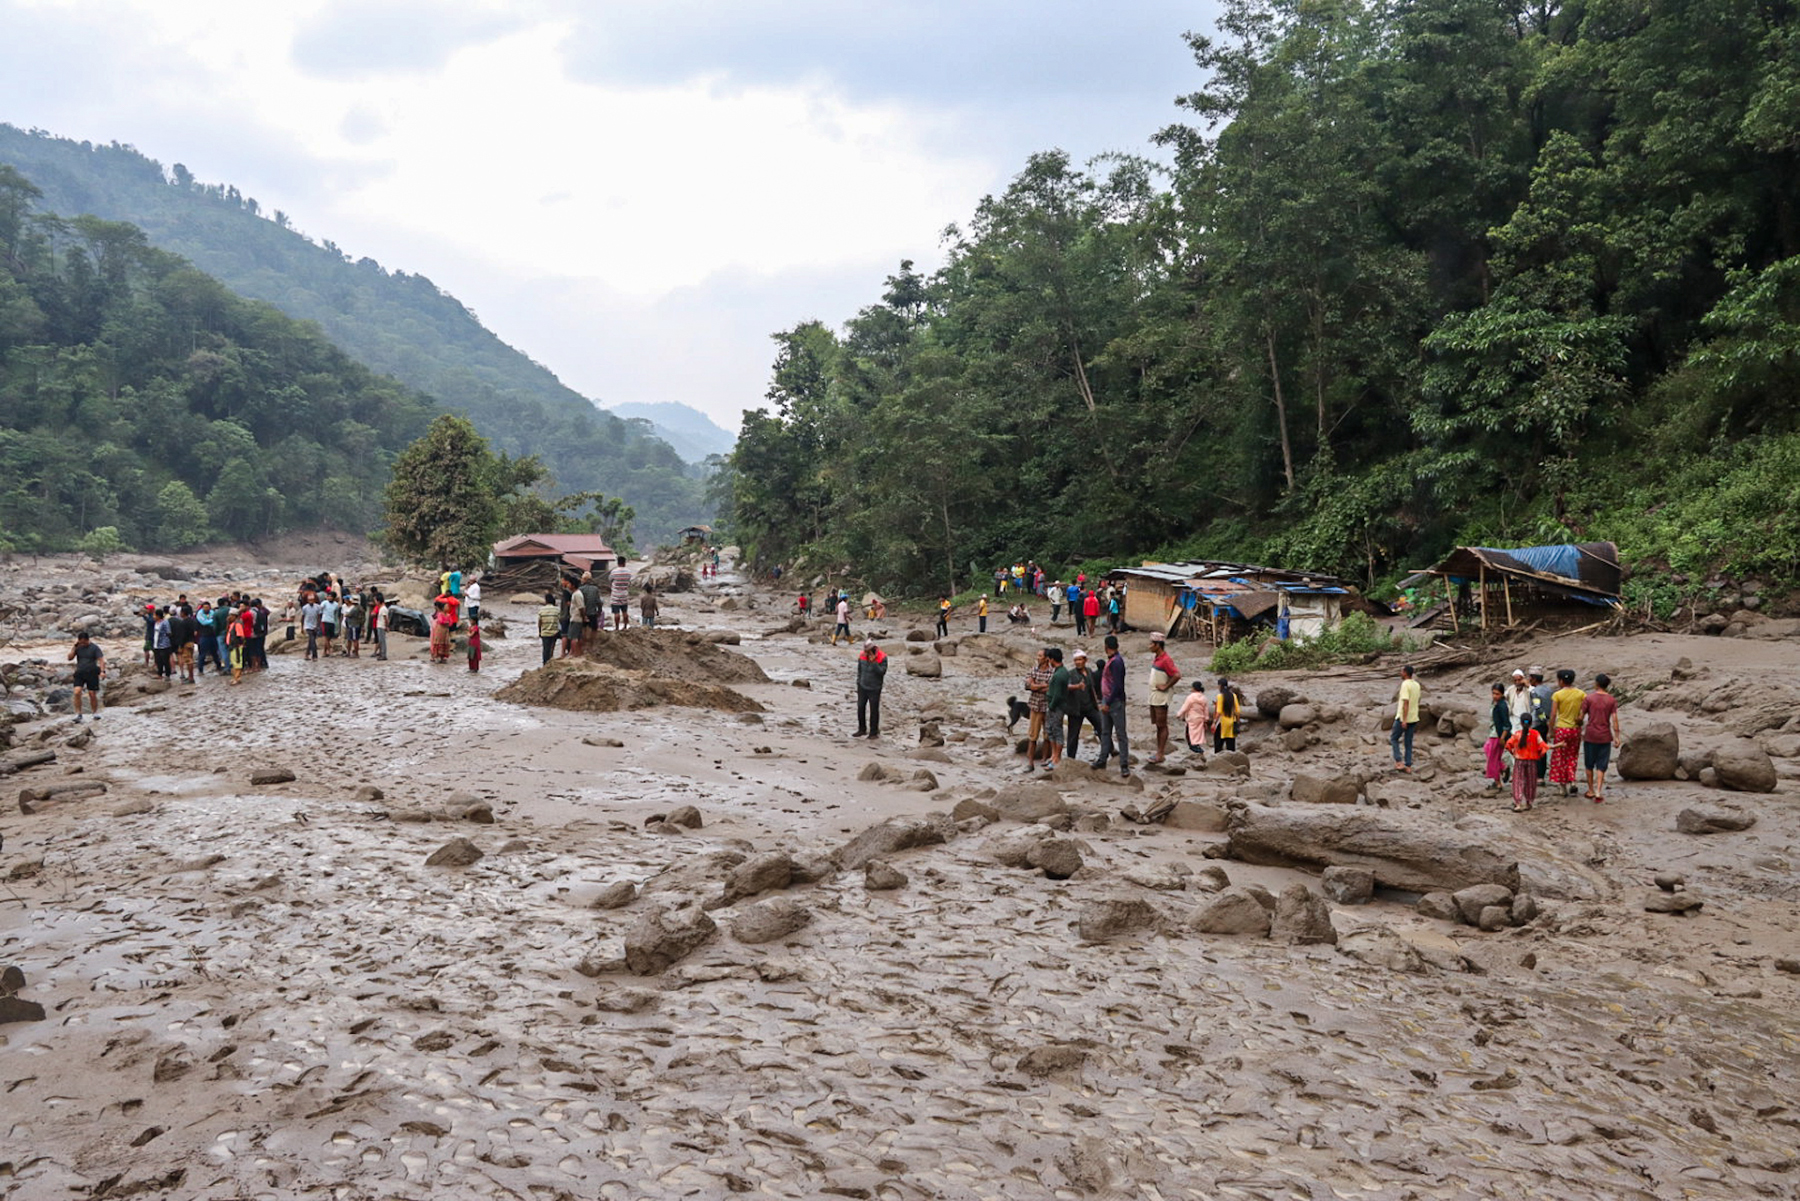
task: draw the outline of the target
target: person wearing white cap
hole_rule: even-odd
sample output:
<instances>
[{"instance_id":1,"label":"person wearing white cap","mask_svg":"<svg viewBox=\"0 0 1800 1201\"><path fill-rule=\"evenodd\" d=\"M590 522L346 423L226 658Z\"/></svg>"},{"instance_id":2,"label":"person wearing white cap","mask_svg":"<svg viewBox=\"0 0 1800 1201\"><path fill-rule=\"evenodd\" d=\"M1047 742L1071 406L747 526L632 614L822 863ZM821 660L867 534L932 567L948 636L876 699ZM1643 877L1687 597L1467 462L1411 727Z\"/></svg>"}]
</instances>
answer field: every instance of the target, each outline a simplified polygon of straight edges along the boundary
<instances>
[{"instance_id":1,"label":"person wearing white cap","mask_svg":"<svg viewBox=\"0 0 1800 1201\"><path fill-rule=\"evenodd\" d=\"M1100 685L1098 674L1088 668L1088 656L1084 650L1076 649L1072 655L1072 662L1062 699L1063 709L1066 719L1064 756L1072 760L1078 757L1079 733L1084 720L1090 725L1096 738L1101 736L1100 716L1097 699Z\"/></svg>"},{"instance_id":2,"label":"person wearing white cap","mask_svg":"<svg viewBox=\"0 0 1800 1201\"><path fill-rule=\"evenodd\" d=\"M1516 669L1512 672L1510 685L1506 694L1506 701L1510 716L1512 730L1522 730L1532 725L1532 691L1523 669ZM1510 783L1513 766L1513 761L1510 756L1503 768L1502 783Z\"/></svg>"}]
</instances>

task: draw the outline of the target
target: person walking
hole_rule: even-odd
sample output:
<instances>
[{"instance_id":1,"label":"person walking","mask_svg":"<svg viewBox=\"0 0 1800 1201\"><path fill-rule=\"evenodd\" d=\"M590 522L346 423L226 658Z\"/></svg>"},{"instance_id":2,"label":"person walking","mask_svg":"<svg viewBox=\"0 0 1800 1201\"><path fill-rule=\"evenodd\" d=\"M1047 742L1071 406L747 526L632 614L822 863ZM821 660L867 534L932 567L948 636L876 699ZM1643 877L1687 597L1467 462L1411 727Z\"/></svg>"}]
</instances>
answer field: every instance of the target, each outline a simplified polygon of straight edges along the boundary
<instances>
[{"instance_id":1,"label":"person walking","mask_svg":"<svg viewBox=\"0 0 1800 1201\"><path fill-rule=\"evenodd\" d=\"M841 635L848 643L851 638L849 619L850 615L850 606L847 596L839 596L834 607L835 624L831 638L831 645L836 646Z\"/></svg>"},{"instance_id":2,"label":"person walking","mask_svg":"<svg viewBox=\"0 0 1800 1201\"><path fill-rule=\"evenodd\" d=\"M1047 594L1051 604L1051 625L1057 624L1066 595L1059 581L1052 583Z\"/></svg>"},{"instance_id":3,"label":"person walking","mask_svg":"<svg viewBox=\"0 0 1800 1201\"><path fill-rule=\"evenodd\" d=\"M1190 752L1199 756L1203 766L1205 762L1205 744L1211 725L1212 703L1205 693L1204 681L1195 679L1189 693L1175 715L1183 722L1186 741Z\"/></svg>"},{"instance_id":4,"label":"person walking","mask_svg":"<svg viewBox=\"0 0 1800 1201\"><path fill-rule=\"evenodd\" d=\"M659 612L659 604L657 595L652 585L646 584L640 596L639 606L641 623L648 629L655 629Z\"/></svg>"},{"instance_id":5,"label":"person walking","mask_svg":"<svg viewBox=\"0 0 1800 1201\"><path fill-rule=\"evenodd\" d=\"M1550 784L1562 786L1564 796L1574 795L1576 766L1581 739L1581 710L1586 694L1574 686L1575 673L1567 668L1557 671L1558 688L1551 696L1553 734L1549 778Z\"/></svg>"},{"instance_id":6,"label":"person walking","mask_svg":"<svg viewBox=\"0 0 1800 1201\"><path fill-rule=\"evenodd\" d=\"M1071 759L1079 758L1079 735L1084 722L1091 727L1097 740L1101 735L1099 709L1097 700L1100 684L1099 674L1089 668L1087 652L1077 649L1073 653L1064 694L1065 735L1064 756Z\"/></svg>"},{"instance_id":7,"label":"person walking","mask_svg":"<svg viewBox=\"0 0 1800 1201\"><path fill-rule=\"evenodd\" d=\"M1236 729L1241 716L1241 707L1236 689L1227 678L1221 677L1216 681L1217 691L1214 703L1213 742L1215 754L1236 750Z\"/></svg>"},{"instance_id":8,"label":"person walking","mask_svg":"<svg viewBox=\"0 0 1800 1201\"><path fill-rule=\"evenodd\" d=\"M544 595L544 602L537 612L537 627L542 645L542 664L547 665L555 654L562 631L561 612L555 592L547 591Z\"/></svg>"},{"instance_id":9,"label":"person walking","mask_svg":"<svg viewBox=\"0 0 1800 1201\"><path fill-rule=\"evenodd\" d=\"M1624 742L1618 718L1618 703L1610 692L1611 679L1605 672L1595 676L1595 690L1585 695L1580 710L1583 758L1586 775L1586 797L1597 803L1603 803L1605 780L1614 746Z\"/></svg>"},{"instance_id":10,"label":"person walking","mask_svg":"<svg viewBox=\"0 0 1800 1201\"><path fill-rule=\"evenodd\" d=\"M1081 589L1079 585L1071 582L1064 591L1063 598L1066 602L1071 619L1075 623L1078 635L1085 634L1085 620L1080 611L1081 603Z\"/></svg>"},{"instance_id":11,"label":"person walking","mask_svg":"<svg viewBox=\"0 0 1800 1201\"><path fill-rule=\"evenodd\" d=\"M987 633L988 605L988 594L982 594L979 600L977 609L978 623L978 633Z\"/></svg>"},{"instance_id":12,"label":"person walking","mask_svg":"<svg viewBox=\"0 0 1800 1201\"><path fill-rule=\"evenodd\" d=\"M1082 608L1084 619L1080 633L1094 635L1099 633L1099 621L1101 610L1101 599L1098 593L1090 588L1083 592Z\"/></svg>"},{"instance_id":13,"label":"person walking","mask_svg":"<svg viewBox=\"0 0 1800 1201\"><path fill-rule=\"evenodd\" d=\"M1484 745L1486 762L1485 775L1489 782L1489 791L1497 791L1501 785L1504 772L1504 749L1512 729L1512 715L1505 688L1501 683L1494 683L1491 687L1491 702L1488 735Z\"/></svg>"},{"instance_id":14,"label":"person walking","mask_svg":"<svg viewBox=\"0 0 1800 1201\"><path fill-rule=\"evenodd\" d=\"M1027 763L1024 773L1029 774L1036 769L1039 745L1044 736L1048 707L1048 692L1055 670L1046 648L1040 648L1038 659L1026 677L1025 686L1029 719L1027 741Z\"/></svg>"},{"instance_id":15,"label":"person walking","mask_svg":"<svg viewBox=\"0 0 1800 1201\"><path fill-rule=\"evenodd\" d=\"M941 595L938 603L936 633L939 638L944 638L948 636L948 619L952 606L948 595Z\"/></svg>"},{"instance_id":16,"label":"person walking","mask_svg":"<svg viewBox=\"0 0 1800 1201\"><path fill-rule=\"evenodd\" d=\"M1108 633L1104 640L1107 658L1101 670L1100 707L1100 756L1091 766L1103 770L1115 750L1119 761L1121 778L1131 775L1126 722L1126 667L1117 636Z\"/></svg>"},{"instance_id":17,"label":"person walking","mask_svg":"<svg viewBox=\"0 0 1800 1201\"><path fill-rule=\"evenodd\" d=\"M255 609L246 602L241 604L235 616L235 637L236 643L232 659L233 683L239 683L245 671L254 669L254 644L256 625Z\"/></svg>"},{"instance_id":18,"label":"person walking","mask_svg":"<svg viewBox=\"0 0 1800 1201\"><path fill-rule=\"evenodd\" d=\"M101 718L101 685L105 670L105 658L103 649L91 640L90 634L84 631L78 634L65 661L75 662L72 700L76 723L84 721L82 703L85 692L89 708L95 721Z\"/></svg>"},{"instance_id":19,"label":"person walking","mask_svg":"<svg viewBox=\"0 0 1800 1201\"><path fill-rule=\"evenodd\" d=\"M857 730L853 737L866 737L872 740L879 737L880 715L880 699L888 664L888 658L874 639L867 639L858 658L856 676Z\"/></svg>"},{"instance_id":20,"label":"person walking","mask_svg":"<svg viewBox=\"0 0 1800 1201\"><path fill-rule=\"evenodd\" d=\"M1149 635L1152 655L1150 678L1149 714L1153 734L1154 753L1145 761L1153 765L1165 762L1169 741L1168 722L1170 701L1173 690L1181 678L1181 673L1165 649L1166 637L1161 631L1154 631Z\"/></svg>"},{"instance_id":21,"label":"person walking","mask_svg":"<svg viewBox=\"0 0 1800 1201\"><path fill-rule=\"evenodd\" d=\"M1395 768L1410 773L1413 769L1415 736L1420 720L1420 707L1421 689L1411 665L1401 667L1401 679L1396 700L1396 713L1390 735L1390 744Z\"/></svg>"},{"instance_id":22,"label":"person walking","mask_svg":"<svg viewBox=\"0 0 1800 1201\"><path fill-rule=\"evenodd\" d=\"M1533 808L1539 780L1538 764L1546 754L1546 744L1536 728L1529 724L1518 728L1507 738L1506 747L1513 757L1514 767L1512 775L1512 811L1523 812Z\"/></svg>"}]
</instances>

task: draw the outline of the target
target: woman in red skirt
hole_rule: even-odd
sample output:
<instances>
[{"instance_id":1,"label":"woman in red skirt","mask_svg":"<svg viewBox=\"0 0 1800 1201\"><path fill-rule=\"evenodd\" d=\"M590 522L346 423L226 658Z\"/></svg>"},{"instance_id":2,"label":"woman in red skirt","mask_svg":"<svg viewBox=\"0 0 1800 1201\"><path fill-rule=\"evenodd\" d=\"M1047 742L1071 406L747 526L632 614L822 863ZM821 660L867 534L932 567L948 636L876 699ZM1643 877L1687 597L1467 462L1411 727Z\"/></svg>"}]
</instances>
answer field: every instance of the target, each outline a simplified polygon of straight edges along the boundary
<instances>
[{"instance_id":1,"label":"woman in red skirt","mask_svg":"<svg viewBox=\"0 0 1800 1201\"><path fill-rule=\"evenodd\" d=\"M1574 686L1575 673L1564 668L1556 673L1560 687L1551 697L1553 720L1553 748L1549 770L1549 783L1563 787L1564 795L1573 795L1580 744L1580 721L1581 707L1586 694Z\"/></svg>"}]
</instances>

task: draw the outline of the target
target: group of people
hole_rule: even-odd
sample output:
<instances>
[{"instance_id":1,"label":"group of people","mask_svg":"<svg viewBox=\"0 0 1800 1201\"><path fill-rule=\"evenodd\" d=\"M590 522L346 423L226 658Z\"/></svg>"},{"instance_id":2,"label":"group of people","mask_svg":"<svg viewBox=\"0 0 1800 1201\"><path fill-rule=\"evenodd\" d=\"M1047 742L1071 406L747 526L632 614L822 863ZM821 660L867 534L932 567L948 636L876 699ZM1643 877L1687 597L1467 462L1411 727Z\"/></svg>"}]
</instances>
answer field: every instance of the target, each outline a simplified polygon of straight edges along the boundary
<instances>
[{"instance_id":1,"label":"group of people","mask_svg":"<svg viewBox=\"0 0 1800 1201\"><path fill-rule=\"evenodd\" d=\"M1103 630L1115 636L1123 631L1123 609L1126 592L1125 585L1104 584L1096 588L1088 588L1084 574L1078 582L1065 587L1059 582L1052 583L1042 595L1050 602L1052 626L1060 623L1065 602L1075 625L1077 636L1099 636ZM1032 626L1032 618L1021 589L1015 587L1015 594L1022 596L1007 609L1009 624L1017 626ZM949 634L949 620L954 607L948 594L939 594L936 629L937 636L944 637ZM990 604L989 594L982 593L974 606L978 633L986 633Z\"/></svg>"},{"instance_id":2,"label":"group of people","mask_svg":"<svg viewBox=\"0 0 1800 1201\"><path fill-rule=\"evenodd\" d=\"M542 662L547 665L560 651L561 657L580 656L587 638L597 636L610 619L610 629L616 633L629 629L629 612L634 575L622 561L605 574L604 588L591 571L582 573L578 580L564 579L559 587L544 593L544 602L537 612L537 627L542 646ZM654 585L646 581L637 599L643 626L654 629L661 609Z\"/></svg>"},{"instance_id":3,"label":"group of people","mask_svg":"<svg viewBox=\"0 0 1800 1201\"><path fill-rule=\"evenodd\" d=\"M152 602L146 603L142 616L144 627L144 662L161 678L194 684L210 663L221 676L229 670L234 684L240 682L244 673L267 669L266 645L272 615L262 600L234 591L213 601L202 598L196 605L183 593L171 604L160 606ZM97 680L92 697L98 714Z\"/></svg>"}]
</instances>

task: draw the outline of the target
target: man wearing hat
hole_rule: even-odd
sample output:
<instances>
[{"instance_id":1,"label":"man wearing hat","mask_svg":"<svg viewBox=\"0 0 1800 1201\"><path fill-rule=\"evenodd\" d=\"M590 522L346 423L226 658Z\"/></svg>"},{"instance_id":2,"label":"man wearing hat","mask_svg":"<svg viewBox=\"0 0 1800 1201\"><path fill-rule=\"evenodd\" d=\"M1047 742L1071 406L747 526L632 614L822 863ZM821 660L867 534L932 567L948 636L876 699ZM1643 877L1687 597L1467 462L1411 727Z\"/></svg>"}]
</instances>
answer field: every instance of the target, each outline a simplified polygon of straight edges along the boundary
<instances>
[{"instance_id":1,"label":"man wearing hat","mask_svg":"<svg viewBox=\"0 0 1800 1201\"><path fill-rule=\"evenodd\" d=\"M887 668L887 657L874 639L867 639L857 662L856 694L858 729L853 737L879 738L879 719L880 697Z\"/></svg>"},{"instance_id":2,"label":"man wearing hat","mask_svg":"<svg viewBox=\"0 0 1800 1201\"><path fill-rule=\"evenodd\" d=\"M1505 698L1513 730L1522 731L1532 725L1532 709L1533 695L1524 669L1514 669ZM1510 783L1513 765L1510 759L1503 769L1503 782Z\"/></svg>"},{"instance_id":3,"label":"man wearing hat","mask_svg":"<svg viewBox=\"0 0 1800 1201\"><path fill-rule=\"evenodd\" d=\"M1182 675L1166 651L1164 632L1154 630L1149 636L1153 660L1150 675L1149 717L1153 730L1154 751L1146 762L1154 764L1163 762L1166 756L1168 743L1168 709L1172 692Z\"/></svg>"},{"instance_id":4,"label":"man wearing hat","mask_svg":"<svg viewBox=\"0 0 1800 1201\"><path fill-rule=\"evenodd\" d=\"M1078 756L1079 733L1084 720L1090 725L1096 738L1101 734L1097 697L1100 685L1099 674L1089 669L1087 652L1077 649L1072 653L1072 664L1063 688L1062 705L1066 727L1064 755L1072 760Z\"/></svg>"}]
</instances>

